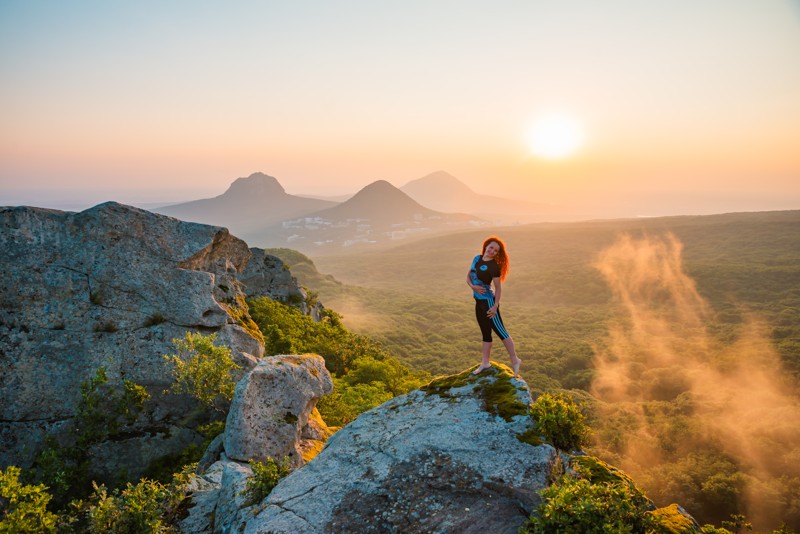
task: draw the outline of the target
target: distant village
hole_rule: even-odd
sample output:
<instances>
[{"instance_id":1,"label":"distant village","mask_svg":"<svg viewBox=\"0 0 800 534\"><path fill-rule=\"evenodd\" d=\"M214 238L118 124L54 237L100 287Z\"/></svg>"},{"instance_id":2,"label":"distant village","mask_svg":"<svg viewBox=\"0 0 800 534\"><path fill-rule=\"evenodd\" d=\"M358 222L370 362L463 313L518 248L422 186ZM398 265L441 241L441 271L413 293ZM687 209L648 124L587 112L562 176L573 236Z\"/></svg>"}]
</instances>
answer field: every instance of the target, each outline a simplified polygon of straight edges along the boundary
<instances>
[{"instance_id":1,"label":"distant village","mask_svg":"<svg viewBox=\"0 0 800 534\"><path fill-rule=\"evenodd\" d=\"M285 221L281 223L282 229L286 231L295 231L286 237L286 242L290 244L308 240L318 247L339 245L345 247L356 245L369 245L388 240L399 240L432 232L445 226L462 227L479 227L488 223L478 219L466 221L448 221L439 215L425 217L421 214L414 214L413 223L394 223L387 229L375 229L368 218L349 218L338 222L318 216L304 217ZM313 239L317 237L328 237L324 239ZM434 222L435 228L429 223Z\"/></svg>"}]
</instances>

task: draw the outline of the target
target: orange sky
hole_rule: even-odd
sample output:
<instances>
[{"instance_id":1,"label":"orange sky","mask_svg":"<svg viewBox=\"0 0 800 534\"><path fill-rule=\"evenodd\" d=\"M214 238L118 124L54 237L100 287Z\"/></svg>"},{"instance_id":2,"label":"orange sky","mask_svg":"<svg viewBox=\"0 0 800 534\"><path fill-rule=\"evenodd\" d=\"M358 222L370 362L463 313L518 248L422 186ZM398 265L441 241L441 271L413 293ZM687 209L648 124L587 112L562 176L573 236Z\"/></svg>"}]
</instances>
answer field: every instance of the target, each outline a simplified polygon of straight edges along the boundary
<instances>
[{"instance_id":1,"label":"orange sky","mask_svg":"<svg viewBox=\"0 0 800 534\"><path fill-rule=\"evenodd\" d=\"M221 194L235 178L259 171L275 176L290 193L340 194L355 191L379 178L399 186L436 170L446 170L480 193L564 204L603 204L619 215L800 208L800 4L795 0L710 0L700 3L683 0L657 5L629 0L610 1L409 2L393 5L364 1L324 2L144 2L116 5L99 1L70 2L6 0L0 10L0 204L28 203L60 207L68 202L89 204L109 199L132 203L186 200ZM539 116L552 112L568 113L583 125L586 143L571 157L555 161L533 156L525 135Z\"/></svg>"}]
</instances>

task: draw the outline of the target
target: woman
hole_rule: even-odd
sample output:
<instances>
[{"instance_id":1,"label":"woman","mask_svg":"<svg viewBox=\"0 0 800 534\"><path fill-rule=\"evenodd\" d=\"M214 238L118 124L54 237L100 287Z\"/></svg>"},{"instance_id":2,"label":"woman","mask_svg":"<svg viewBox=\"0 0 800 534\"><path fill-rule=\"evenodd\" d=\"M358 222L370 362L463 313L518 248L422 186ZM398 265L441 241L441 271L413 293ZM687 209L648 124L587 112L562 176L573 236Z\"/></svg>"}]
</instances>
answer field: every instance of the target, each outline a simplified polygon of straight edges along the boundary
<instances>
[{"instance_id":1,"label":"woman","mask_svg":"<svg viewBox=\"0 0 800 534\"><path fill-rule=\"evenodd\" d=\"M472 290L476 305L475 309L477 321L482 333L483 342L482 347L483 361L473 373L478 374L490 367L490 356L492 345L492 330L496 333L503 342L510 356L515 378L517 377L521 363L521 359L517 357L513 340L503 324L499 309L499 305L502 292L502 283L505 279L509 270L509 259L505 245L499 237L491 236L484 241L481 254L475 256L466 277L467 283ZM494 284L494 293L491 289Z\"/></svg>"}]
</instances>

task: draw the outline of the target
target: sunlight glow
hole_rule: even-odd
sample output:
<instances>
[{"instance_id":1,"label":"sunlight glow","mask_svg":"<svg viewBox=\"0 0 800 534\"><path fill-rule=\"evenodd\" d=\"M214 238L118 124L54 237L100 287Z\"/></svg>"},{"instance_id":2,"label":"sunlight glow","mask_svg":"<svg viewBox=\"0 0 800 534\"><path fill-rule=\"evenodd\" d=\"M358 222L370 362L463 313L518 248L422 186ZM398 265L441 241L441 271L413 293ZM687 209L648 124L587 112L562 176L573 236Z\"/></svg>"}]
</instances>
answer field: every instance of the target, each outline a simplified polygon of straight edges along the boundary
<instances>
[{"instance_id":1,"label":"sunlight glow","mask_svg":"<svg viewBox=\"0 0 800 534\"><path fill-rule=\"evenodd\" d=\"M583 145L585 136L583 127L578 120L568 115L552 113L541 117L535 121L528 133L528 143L531 153L537 156L548 159L561 159L570 156Z\"/></svg>"}]
</instances>

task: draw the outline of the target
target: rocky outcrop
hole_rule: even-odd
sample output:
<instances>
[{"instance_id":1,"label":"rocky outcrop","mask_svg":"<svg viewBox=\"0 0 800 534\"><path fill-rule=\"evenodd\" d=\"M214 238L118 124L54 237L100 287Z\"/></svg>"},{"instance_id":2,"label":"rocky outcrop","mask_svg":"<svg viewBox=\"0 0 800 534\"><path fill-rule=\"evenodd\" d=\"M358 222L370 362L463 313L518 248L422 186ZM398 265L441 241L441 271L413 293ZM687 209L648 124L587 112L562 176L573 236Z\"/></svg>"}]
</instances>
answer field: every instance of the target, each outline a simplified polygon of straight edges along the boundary
<instances>
[{"instance_id":1,"label":"rocky outcrop","mask_svg":"<svg viewBox=\"0 0 800 534\"><path fill-rule=\"evenodd\" d=\"M299 286L296 279L280 259L259 248L251 248L251 257L246 266L240 274L239 279L245 286L245 291L248 297L259 297L264 296L278 301L287 302L299 301L306 298L305 292Z\"/></svg>"},{"instance_id":2,"label":"rocky outcrop","mask_svg":"<svg viewBox=\"0 0 800 534\"><path fill-rule=\"evenodd\" d=\"M248 464L230 459L219 442L208 449L220 458L192 483L192 505L180 526L182 532L268 534L290 532L314 533L387 532L482 533L516 533L541 501L540 492L564 470L593 484L629 485L634 493L639 493L633 480L620 470L577 450L572 456L543 443L529 414L530 396L526 382L513 378L510 368L497 364L477 377L469 371L435 380L425 387L389 401L362 415L331 437L320 454L285 477L262 502L255 502L246 490L253 473ZM642 495L647 513L656 518L664 532L689 533L701 531L695 520L677 505L658 509ZM275 420L281 409L251 410L252 429ZM308 357L280 356L268 367L273 374L282 366L308 364ZM237 396L248 397L248 389L267 383L254 378L247 387L243 379L237 388ZM275 408L283 403L281 393L259 400ZM237 416L229 416L227 433L238 433L230 421ZM295 382L298 373L289 372L282 376ZM307 377L296 382L302 389Z\"/></svg>"},{"instance_id":3,"label":"rocky outcrop","mask_svg":"<svg viewBox=\"0 0 800 534\"><path fill-rule=\"evenodd\" d=\"M266 462L270 457L280 463L287 456L294 467L302 465L315 456L332 433L324 423L315 407L318 400L333 389L331 376L325 367L323 359L317 354L272 356L265 358L238 383L228 416L224 436L212 443L197 469L198 477L189 489L192 493L192 505L181 525L181 530L188 533L217 532L234 532L253 516L252 510L255 505L245 494L247 479L253 475L249 461Z\"/></svg>"},{"instance_id":4,"label":"rocky outcrop","mask_svg":"<svg viewBox=\"0 0 800 534\"><path fill-rule=\"evenodd\" d=\"M127 430L125 438L101 446L96 455L115 460L112 468L136 476L154 457L183 449L187 444L202 438L182 425L191 406L177 397L165 398L160 394L169 383L162 355L175 352L171 341L190 331L217 333L217 342L229 345L243 372L252 367L265 350L252 329L245 324L246 312L240 305L244 298L237 277L253 254L245 243L223 228L190 223L111 202L77 213L25 207L0 208L0 267L4 274L0 297L0 468L12 464L28 466L44 437L66 427L75 414L80 385L104 365L111 383L125 378L146 386L154 396L149 414Z\"/></svg>"},{"instance_id":5,"label":"rocky outcrop","mask_svg":"<svg viewBox=\"0 0 800 534\"><path fill-rule=\"evenodd\" d=\"M301 355L276 356L265 358L244 378L237 384L235 394L227 420L224 441L224 449L228 458L245 462L252 460L263 462L268 458L280 459L289 456L292 467L304 464L303 450L309 448L302 443L302 436L317 402L323 396L332 392L334 384L321 356L308 354Z\"/></svg>"},{"instance_id":6,"label":"rocky outcrop","mask_svg":"<svg viewBox=\"0 0 800 534\"><path fill-rule=\"evenodd\" d=\"M248 297L267 297L297 307L303 314L311 316L315 321L319 321L321 312L323 308L319 302L309 302L309 297L305 289L298 284L297 278L293 276L282 260L260 248L250 248L252 255L245 268L238 276L239 280L243 283L243 290Z\"/></svg>"},{"instance_id":7,"label":"rocky outcrop","mask_svg":"<svg viewBox=\"0 0 800 534\"><path fill-rule=\"evenodd\" d=\"M241 518L247 533L288 532L516 532L539 499L537 491L545 487L556 453L555 449L528 437L532 434L532 420L527 414L530 396L526 383L513 378L507 368L498 366L478 377L468 372L432 382L429 386L396 398L362 415L332 436L317 457L282 480L265 500L250 510L251 516ZM232 531L240 525L229 525Z\"/></svg>"}]
</instances>

